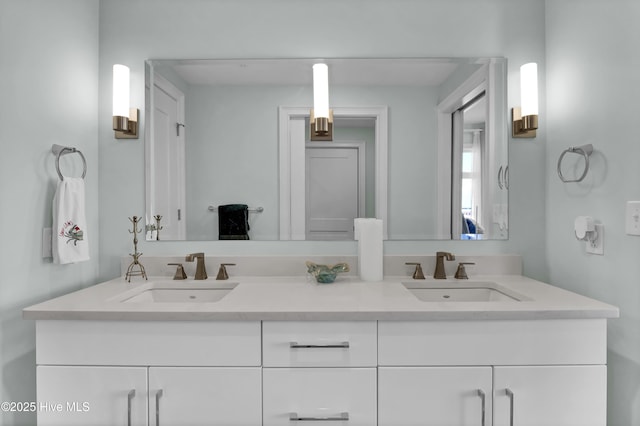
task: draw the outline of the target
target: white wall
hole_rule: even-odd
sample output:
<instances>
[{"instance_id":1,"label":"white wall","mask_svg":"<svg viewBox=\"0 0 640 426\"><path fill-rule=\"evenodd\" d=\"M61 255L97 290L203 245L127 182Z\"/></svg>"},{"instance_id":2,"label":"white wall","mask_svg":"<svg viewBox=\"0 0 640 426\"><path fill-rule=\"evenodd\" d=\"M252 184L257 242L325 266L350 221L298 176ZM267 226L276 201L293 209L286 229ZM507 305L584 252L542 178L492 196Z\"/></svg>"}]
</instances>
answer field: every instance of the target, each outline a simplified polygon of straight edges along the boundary
<instances>
[{"instance_id":1,"label":"white wall","mask_svg":"<svg viewBox=\"0 0 640 426\"><path fill-rule=\"evenodd\" d=\"M636 0L573 0L557 1L547 0L546 11L548 99L546 124L548 128L546 185L547 199L547 247L550 283L620 306L621 318L609 321L609 426L640 425L640 237L626 236L624 226L625 201L640 199L640 134L636 125L638 121L637 109L640 91L640 3ZM556 175L556 163L561 152L568 146L592 143L594 147L589 175L581 183L563 184ZM576 241L572 229L575 216L590 215L605 225L604 257L585 254L584 245ZM572 159L565 157L567 175L571 171Z\"/></svg>"},{"instance_id":2,"label":"white wall","mask_svg":"<svg viewBox=\"0 0 640 426\"><path fill-rule=\"evenodd\" d=\"M541 63L541 86L544 91L544 4L542 0L397 0L392 2L383 0L325 0L322 7L330 14L330 31L325 31L324 21L314 25L308 18L318 11L315 3L296 0L246 0L238 1L102 0L100 6L100 146L101 177L100 196L102 233L101 246L101 278L111 278L119 274L119 257L131 252L128 216L144 214L143 141L116 141L110 128L111 65L119 61L132 67L132 101L143 109L144 93L144 60L149 58L322 57L504 56L510 60L509 70L516 71L523 62L534 61ZM537 140L511 143L511 225L509 241L474 242L386 242L386 253L430 254L439 249L447 249L459 254L488 253L519 253L525 255L525 273L542 280L547 278L544 260L544 147L545 133L544 129ZM201 249L208 254L356 254L355 242L243 242L141 243L139 248L146 254L181 254ZM510 98L515 101L518 81L509 77ZM323 37L315 37L313 29L322 31Z\"/></svg>"},{"instance_id":3,"label":"white wall","mask_svg":"<svg viewBox=\"0 0 640 426\"><path fill-rule=\"evenodd\" d=\"M22 308L97 282L98 272L98 145L97 141L98 81L98 0L3 0L0 4L0 110L0 233L3 239L0 249L0 373L0 401L35 401L35 322L22 320ZM92 260L74 265L55 265L41 258L41 242L42 228L51 226L51 203L58 178L50 149L53 143L80 148L89 166L86 178L88 231ZM35 425L35 413L4 413L0 414L0 425ZM66 175L81 173L81 160L67 157L61 163Z\"/></svg>"}]
</instances>

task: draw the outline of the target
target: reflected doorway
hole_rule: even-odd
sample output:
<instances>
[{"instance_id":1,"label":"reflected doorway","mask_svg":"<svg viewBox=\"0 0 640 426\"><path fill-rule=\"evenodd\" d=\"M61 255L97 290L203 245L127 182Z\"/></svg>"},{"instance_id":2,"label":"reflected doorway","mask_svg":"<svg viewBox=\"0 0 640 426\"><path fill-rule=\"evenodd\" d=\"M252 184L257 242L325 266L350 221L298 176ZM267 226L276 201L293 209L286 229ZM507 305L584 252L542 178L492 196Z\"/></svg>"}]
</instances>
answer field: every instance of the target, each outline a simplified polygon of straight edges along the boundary
<instances>
[{"instance_id":1,"label":"reflected doorway","mask_svg":"<svg viewBox=\"0 0 640 426\"><path fill-rule=\"evenodd\" d=\"M306 142L306 240L354 240L354 219L358 217L366 217L365 207L366 145L365 141L332 143L322 142ZM334 129L338 127L336 122Z\"/></svg>"}]
</instances>

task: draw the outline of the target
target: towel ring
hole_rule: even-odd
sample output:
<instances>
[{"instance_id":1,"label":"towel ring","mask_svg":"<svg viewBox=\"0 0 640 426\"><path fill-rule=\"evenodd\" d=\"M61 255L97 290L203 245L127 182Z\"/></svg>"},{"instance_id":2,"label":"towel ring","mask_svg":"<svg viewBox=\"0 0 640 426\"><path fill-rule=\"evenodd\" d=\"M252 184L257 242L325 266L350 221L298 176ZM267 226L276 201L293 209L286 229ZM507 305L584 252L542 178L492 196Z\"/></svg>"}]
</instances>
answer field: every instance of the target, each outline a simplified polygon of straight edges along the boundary
<instances>
[{"instance_id":1,"label":"towel ring","mask_svg":"<svg viewBox=\"0 0 640 426\"><path fill-rule=\"evenodd\" d=\"M557 167L557 171L558 175L562 182L568 183L575 182L579 182L583 180L586 176L589 170L589 158L593 151L593 147L591 143L583 146L575 147L570 147L562 152L558 160ZM583 172L579 178L575 179L568 179L563 176L561 169L562 162L564 157L567 153L576 153L580 155L584 158L585 162L585 167Z\"/></svg>"},{"instance_id":2,"label":"towel ring","mask_svg":"<svg viewBox=\"0 0 640 426\"><path fill-rule=\"evenodd\" d=\"M87 169L87 165L86 160L84 156L81 151L75 148L71 147L65 147L60 145L54 144L52 147L52 152L56 157L56 162L55 164L57 173L60 179L63 180L63 176L61 172L60 167L59 161L61 156L66 154L75 153L79 154L82 160L83 164L83 168L82 179L84 179L86 175Z\"/></svg>"}]
</instances>

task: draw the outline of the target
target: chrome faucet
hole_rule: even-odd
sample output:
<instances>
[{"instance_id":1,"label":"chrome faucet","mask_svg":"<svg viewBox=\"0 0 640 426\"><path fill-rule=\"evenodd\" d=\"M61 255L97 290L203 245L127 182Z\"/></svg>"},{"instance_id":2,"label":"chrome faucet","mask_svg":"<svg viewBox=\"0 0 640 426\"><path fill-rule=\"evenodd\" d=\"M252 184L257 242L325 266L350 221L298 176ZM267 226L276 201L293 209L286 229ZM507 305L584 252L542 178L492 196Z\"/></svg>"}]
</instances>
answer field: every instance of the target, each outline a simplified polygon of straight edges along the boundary
<instances>
[{"instance_id":1,"label":"chrome faucet","mask_svg":"<svg viewBox=\"0 0 640 426\"><path fill-rule=\"evenodd\" d=\"M436 253L436 265L433 277L435 279L446 279L446 275L444 265L444 259L451 261L455 260L455 256L451 253L447 252L440 252L440 251Z\"/></svg>"},{"instance_id":2,"label":"chrome faucet","mask_svg":"<svg viewBox=\"0 0 640 426\"><path fill-rule=\"evenodd\" d=\"M200 252L198 253L193 253L186 256L185 261L192 262L196 259L197 260L195 277L193 278L196 280L204 280L208 278L205 266L204 257L204 253Z\"/></svg>"}]
</instances>

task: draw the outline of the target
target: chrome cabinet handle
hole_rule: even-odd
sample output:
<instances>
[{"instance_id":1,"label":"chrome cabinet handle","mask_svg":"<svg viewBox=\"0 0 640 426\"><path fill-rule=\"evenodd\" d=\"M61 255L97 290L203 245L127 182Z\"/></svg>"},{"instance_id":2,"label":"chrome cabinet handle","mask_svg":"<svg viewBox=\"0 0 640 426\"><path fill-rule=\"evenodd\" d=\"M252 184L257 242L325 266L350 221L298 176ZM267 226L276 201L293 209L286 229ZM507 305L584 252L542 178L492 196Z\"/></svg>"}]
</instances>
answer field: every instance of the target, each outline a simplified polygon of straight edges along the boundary
<instances>
[{"instance_id":1,"label":"chrome cabinet handle","mask_svg":"<svg viewBox=\"0 0 640 426\"><path fill-rule=\"evenodd\" d=\"M507 191L509 188L509 168L508 164L505 168L504 173L504 186Z\"/></svg>"},{"instance_id":2,"label":"chrome cabinet handle","mask_svg":"<svg viewBox=\"0 0 640 426\"><path fill-rule=\"evenodd\" d=\"M320 417L310 417L300 416L295 412L291 412L289 418L290 421L349 421L349 412L341 412L338 416Z\"/></svg>"},{"instance_id":3,"label":"chrome cabinet handle","mask_svg":"<svg viewBox=\"0 0 640 426\"><path fill-rule=\"evenodd\" d=\"M135 389L133 389L128 392L127 401L127 426L131 426L131 420L132 414L131 416L132 406L132 401L135 396Z\"/></svg>"},{"instance_id":4,"label":"chrome cabinet handle","mask_svg":"<svg viewBox=\"0 0 640 426\"><path fill-rule=\"evenodd\" d=\"M503 178L503 166L500 166L498 173L497 180L498 178L498 185L499 189L503 189L503 182L502 184Z\"/></svg>"},{"instance_id":5,"label":"chrome cabinet handle","mask_svg":"<svg viewBox=\"0 0 640 426\"><path fill-rule=\"evenodd\" d=\"M308 344L300 343L293 341L290 344L290 348L350 348L350 342L346 341L336 343L318 344Z\"/></svg>"},{"instance_id":6,"label":"chrome cabinet handle","mask_svg":"<svg viewBox=\"0 0 640 426\"><path fill-rule=\"evenodd\" d=\"M477 389L477 394L481 399L481 408L482 406L481 413L481 426L485 426L485 416L486 418L485 411L485 406L486 396L485 392L481 389Z\"/></svg>"},{"instance_id":7,"label":"chrome cabinet handle","mask_svg":"<svg viewBox=\"0 0 640 426\"><path fill-rule=\"evenodd\" d=\"M163 390L161 389L156 392L155 398L156 408L155 414L156 412L156 426L160 426L160 399L163 395Z\"/></svg>"},{"instance_id":8,"label":"chrome cabinet handle","mask_svg":"<svg viewBox=\"0 0 640 426\"><path fill-rule=\"evenodd\" d=\"M506 388L505 391L506 395L509 397L510 401L510 421L509 426L514 426L514 393L508 388Z\"/></svg>"}]
</instances>

